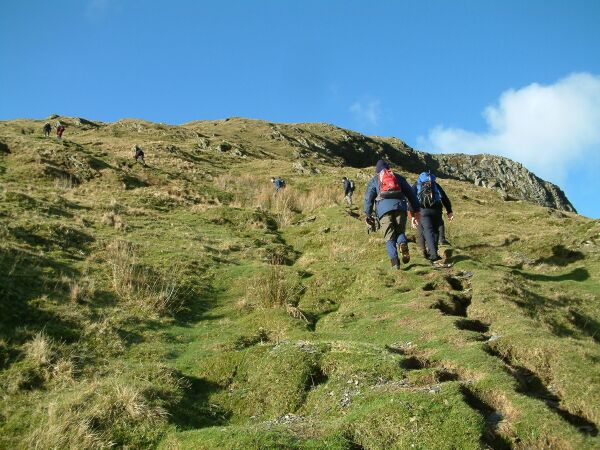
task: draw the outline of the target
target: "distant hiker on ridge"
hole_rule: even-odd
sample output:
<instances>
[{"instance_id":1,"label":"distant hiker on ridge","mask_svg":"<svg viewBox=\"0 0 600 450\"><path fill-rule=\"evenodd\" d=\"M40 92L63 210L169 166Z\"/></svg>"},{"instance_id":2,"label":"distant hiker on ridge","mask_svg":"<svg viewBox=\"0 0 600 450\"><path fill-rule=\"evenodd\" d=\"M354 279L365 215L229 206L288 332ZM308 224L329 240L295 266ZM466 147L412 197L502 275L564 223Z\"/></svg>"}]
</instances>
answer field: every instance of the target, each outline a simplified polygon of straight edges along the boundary
<instances>
[{"instance_id":1,"label":"distant hiker on ridge","mask_svg":"<svg viewBox=\"0 0 600 450\"><path fill-rule=\"evenodd\" d=\"M43 127L44 136L49 138L52 128L51 124L48 122L47 121Z\"/></svg>"},{"instance_id":2,"label":"distant hiker on ridge","mask_svg":"<svg viewBox=\"0 0 600 450\"><path fill-rule=\"evenodd\" d=\"M346 177L344 176L342 179L344 192L345 200L348 204L350 207L352 204L352 196L355 189L355 186L354 181L350 180Z\"/></svg>"},{"instance_id":3,"label":"distant hiker on ridge","mask_svg":"<svg viewBox=\"0 0 600 450\"><path fill-rule=\"evenodd\" d=\"M414 220L418 223L420 215L419 201L405 178L391 171L388 164L384 160L379 160L376 165L376 174L367 186L364 199L364 211L366 215L365 221L369 225L373 224L375 220L372 216L374 204L376 214L383 230L386 247L393 268L399 269L400 265L397 247L399 245L402 256L402 262L406 264L410 261L410 255L405 233L407 218L407 199L414 216Z\"/></svg>"},{"instance_id":4,"label":"distant hiker on ridge","mask_svg":"<svg viewBox=\"0 0 600 450\"><path fill-rule=\"evenodd\" d=\"M139 159L140 160L141 160L142 165L145 166L147 166L146 165L144 157L144 153L143 149L136 144L133 149L134 154L134 158L137 163Z\"/></svg>"},{"instance_id":5,"label":"distant hiker on ridge","mask_svg":"<svg viewBox=\"0 0 600 450\"><path fill-rule=\"evenodd\" d=\"M59 124L56 129L57 139L61 140L62 138L62 136L65 130L66 129L64 125L60 124L60 122L58 122Z\"/></svg>"},{"instance_id":6,"label":"distant hiker on ridge","mask_svg":"<svg viewBox=\"0 0 600 450\"><path fill-rule=\"evenodd\" d=\"M277 192L286 187L286 184L284 180L279 177L273 177L272 176L271 181L273 184L276 193Z\"/></svg>"},{"instance_id":7,"label":"distant hiker on ridge","mask_svg":"<svg viewBox=\"0 0 600 450\"><path fill-rule=\"evenodd\" d=\"M413 192L417 195L421 210L421 223L420 228L417 224L417 241L423 252L425 257L427 257L435 267L449 267L446 263L451 254L450 249L446 250L444 260L438 255L438 245L440 228L443 214L442 207L446 208L448 220L452 221L454 217L450 200L442 188L436 181L435 175L430 172L422 172L419 176L417 181L413 187Z\"/></svg>"}]
</instances>

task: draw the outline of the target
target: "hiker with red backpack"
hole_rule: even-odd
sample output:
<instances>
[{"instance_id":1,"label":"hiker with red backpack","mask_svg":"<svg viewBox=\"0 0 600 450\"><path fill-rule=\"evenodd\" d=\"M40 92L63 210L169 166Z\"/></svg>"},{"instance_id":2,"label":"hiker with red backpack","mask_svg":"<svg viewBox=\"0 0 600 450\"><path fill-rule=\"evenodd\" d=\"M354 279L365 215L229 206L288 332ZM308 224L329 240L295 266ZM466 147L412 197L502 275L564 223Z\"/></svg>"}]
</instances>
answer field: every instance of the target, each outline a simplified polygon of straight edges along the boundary
<instances>
[{"instance_id":1,"label":"hiker with red backpack","mask_svg":"<svg viewBox=\"0 0 600 450\"><path fill-rule=\"evenodd\" d=\"M400 269L400 263L397 246L399 246L402 256L402 262L406 265L410 260L410 255L405 233L407 218L407 200L414 217L415 222L419 222L420 212L419 202L413 190L404 177L393 172L385 161L379 160L376 165L376 175L369 183L366 189L364 200L364 211L366 215L365 221L370 227L378 219L383 230L386 247L393 268ZM375 207L376 218L372 217L374 205Z\"/></svg>"},{"instance_id":2,"label":"hiker with red backpack","mask_svg":"<svg viewBox=\"0 0 600 450\"><path fill-rule=\"evenodd\" d=\"M417 225L417 243L422 250L425 257L429 259L434 267L449 267L448 260L451 255L451 250L447 249L444 254L444 258L440 257L438 251L438 246L440 229L443 223L443 208L446 208L448 220L452 221L454 217L450 200L440 185L437 183L435 175L429 172L422 172L413 186L413 191L418 200L421 211L421 216L420 225Z\"/></svg>"},{"instance_id":3,"label":"hiker with red backpack","mask_svg":"<svg viewBox=\"0 0 600 450\"><path fill-rule=\"evenodd\" d=\"M57 139L60 140L62 139L62 136L66 128L65 126L59 123L59 124L56 129Z\"/></svg>"}]
</instances>

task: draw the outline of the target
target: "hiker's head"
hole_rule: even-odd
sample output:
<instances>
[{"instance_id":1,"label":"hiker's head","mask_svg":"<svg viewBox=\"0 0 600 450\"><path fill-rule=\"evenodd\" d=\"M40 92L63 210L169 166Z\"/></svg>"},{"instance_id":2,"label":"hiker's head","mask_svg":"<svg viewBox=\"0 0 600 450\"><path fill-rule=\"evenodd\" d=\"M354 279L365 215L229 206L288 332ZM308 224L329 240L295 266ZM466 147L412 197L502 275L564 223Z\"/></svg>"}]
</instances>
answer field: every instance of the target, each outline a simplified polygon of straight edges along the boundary
<instances>
[{"instance_id":1,"label":"hiker's head","mask_svg":"<svg viewBox=\"0 0 600 450\"><path fill-rule=\"evenodd\" d=\"M342 179L342 181L348 180L346 179L348 178L344 176Z\"/></svg>"},{"instance_id":2,"label":"hiker's head","mask_svg":"<svg viewBox=\"0 0 600 450\"><path fill-rule=\"evenodd\" d=\"M385 169L389 169L389 164L383 160L378 160L376 164L376 173L378 173Z\"/></svg>"},{"instance_id":3,"label":"hiker's head","mask_svg":"<svg viewBox=\"0 0 600 450\"><path fill-rule=\"evenodd\" d=\"M273 177L271 177L270 181L273 182L275 181L275 178Z\"/></svg>"}]
</instances>

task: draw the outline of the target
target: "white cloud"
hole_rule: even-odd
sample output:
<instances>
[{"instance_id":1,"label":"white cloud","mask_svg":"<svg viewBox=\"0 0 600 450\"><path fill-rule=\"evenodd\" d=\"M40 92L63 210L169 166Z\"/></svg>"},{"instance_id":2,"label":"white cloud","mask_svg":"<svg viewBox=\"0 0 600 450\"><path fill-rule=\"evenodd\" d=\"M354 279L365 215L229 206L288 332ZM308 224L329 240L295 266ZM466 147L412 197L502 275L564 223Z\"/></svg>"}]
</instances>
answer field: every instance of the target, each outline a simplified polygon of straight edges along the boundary
<instances>
[{"instance_id":1,"label":"white cloud","mask_svg":"<svg viewBox=\"0 0 600 450\"><path fill-rule=\"evenodd\" d=\"M357 121L362 125L372 127L376 126L380 123L381 115L381 102L376 99L368 99L363 102L359 101L352 104L349 110Z\"/></svg>"},{"instance_id":2,"label":"white cloud","mask_svg":"<svg viewBox=\"0 0 600 450\"><path fill-rule=\"evenodd\" d=\"M511 89L501 94L497 105L488 106L483 113L488 129L484 132L474 132L462 129L438 126L431 130L426 138L419 138L419 147L436 152L491 153L506 156L522 163L542 177L560 182L569 170L588 158L597 161L596 154L600 149L600 76L584 73L574 73L550 85L542 85L535 83L517 90Z\"/></svg>"}]
</instances>

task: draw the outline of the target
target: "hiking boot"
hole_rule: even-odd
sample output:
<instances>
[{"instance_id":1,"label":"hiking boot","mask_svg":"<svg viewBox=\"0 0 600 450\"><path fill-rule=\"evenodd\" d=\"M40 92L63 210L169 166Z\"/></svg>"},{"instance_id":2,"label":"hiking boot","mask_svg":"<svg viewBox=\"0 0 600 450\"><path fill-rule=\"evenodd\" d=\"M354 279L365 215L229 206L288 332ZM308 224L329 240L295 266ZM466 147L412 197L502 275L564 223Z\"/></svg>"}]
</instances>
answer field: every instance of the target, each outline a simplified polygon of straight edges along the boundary
<instances>
[{"instance_id":1,"label":"hiking boot","mask_svg":"<svg viewBox=\"0 0 600 450\"><path fill-rule=\"evenodd\" d=\"M402 255L402 263L404 264L408 264L406 263L410 262L410 257L408 245L405 243L401 243L400 246L401 253Z\"/></svg>"},{"instance_id":2,"label":"hiking boot","mask_svg":"<svg viewBox=\"0 0 600 450\"><path fill-rule=\"evenodd\" d=\"M444 264L447 264L451 258L453 253L453 250L451 249L445 249L443 252L443 256L442 260Z\"/></svg>"},{"instance_id":3,"label":"hiking boot","mask_svg":"<svg viewBox=\"0 0 600 450\"><path fill-rule=\"evenodd\" d=\"M390 259L392 267L393 268L398 270L400 267L400 262L398 258L396 257L397 258L392 258Z\"/></svg>"},{"instance_id":4,"label":"hiking boot","mask_svg":"<svg viewBox=\"0 0 600 450\"><path fill-rule=\"evenodd\" d=\"M425 259L429 259L429 255L427 251L428 250L423 249L422 251L422 255Z\"/></svg>"},{"instance_id":5,"label":"hiking boot","mask_svg":"<svg viewBox=\"0 0 600 450\"><path fill-rule=\"evenodd\" d=\"M450 246L451 244L445 239L439 241L439 245L443 245Z\"/></svg>"}]
</instances>

